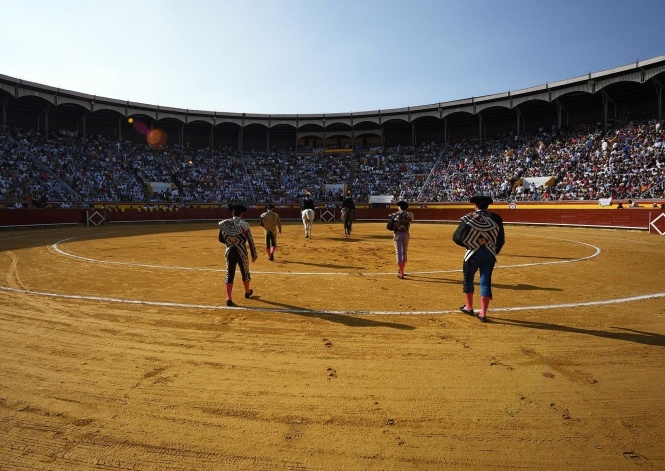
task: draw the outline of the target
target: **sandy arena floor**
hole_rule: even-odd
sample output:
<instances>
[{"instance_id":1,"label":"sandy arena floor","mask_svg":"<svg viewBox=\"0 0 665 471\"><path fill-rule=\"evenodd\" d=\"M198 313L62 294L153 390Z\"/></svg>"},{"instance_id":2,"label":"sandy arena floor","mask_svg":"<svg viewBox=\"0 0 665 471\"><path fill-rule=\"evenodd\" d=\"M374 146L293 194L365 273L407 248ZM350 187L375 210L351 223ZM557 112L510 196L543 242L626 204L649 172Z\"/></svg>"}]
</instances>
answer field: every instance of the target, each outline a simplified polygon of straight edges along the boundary
<instances>
[{"instance_id":1,"label":"sandy arena floor","mask_svg":"<svg viewBox=\"0 0 665 471\"><path fill-rule=\"evenodd\" d=\"M251 266L255 296L245 300L239 278L233 290L237 308L225 307L223 252L215 223L46 228L0 232L0 345L0 470L508 470L665 470L665 237L635 231L507 226L507 242L494 275L494 297L487 324L460 313L462 249L452 243L453 224L413 224L406 281L397 279L391 237L384 224L356 222L352 238L345 239L340 224L315 223L313 239L305 239L301 224L286 223L274 263L267 260L261 227L251 221L261 258Z\"/></svg>"}]
</instances>

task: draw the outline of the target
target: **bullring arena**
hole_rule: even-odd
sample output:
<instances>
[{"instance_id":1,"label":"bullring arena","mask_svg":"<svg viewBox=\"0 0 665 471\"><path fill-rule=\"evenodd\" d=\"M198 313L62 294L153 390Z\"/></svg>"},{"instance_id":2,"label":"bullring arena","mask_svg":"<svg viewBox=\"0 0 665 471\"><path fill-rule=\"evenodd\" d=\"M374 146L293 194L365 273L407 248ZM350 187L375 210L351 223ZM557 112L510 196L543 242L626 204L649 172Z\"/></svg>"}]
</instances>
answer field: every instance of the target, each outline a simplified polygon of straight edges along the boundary
<instances>
[{"instance_id":1,"label":"bullring arena","mask_svg":"<svg viewBox=\"0 0 665 471\"><path fill-rule=\"evenodd\" d=\"M37 228L0 232L2 281L0 312L3 360L0 364L0 469L269 470L556 469L595 470L663 469L665 465L663 407L665 344L664 238L645 231L507 224L507 241L494 274L494 297L486 324L461 313L461 249L451 242L455 224L414 222L405 281L396 277L391 237L383 222L357 221L351 238L344 238L341 223L315 223L312 240L304 238L301 224L286 221L274 262L268 261L264 250L251 266L254 297L244 300L240 282L235 287L236 308L224 306L224 261L215 221L174 224L130 224ZM263 230L250 219L259 250L263 245Z\"/></svg>"},{"instance_id":2,"label":"bullring arena","mask_svg":"<svg viewBox=\"0 0 665 471\"><path fill-rule=\"evenodd\" d=\"M89 95L0 75L0 161L0 344L0 470L289 470L293 471L384 470L554 470L611 471L665 469L664 375L665 351L665 180L662 90L665 79L665 55L647 61L521 90L407 108L320 115L270 115L186 110ZM492 206L506 221L506 242L493 275L493 297L486 324L460 312L462 250L450 240L461 215L472 210L467 197L480 191L498 197ZM260 256L251 266L253 296L246 300L237 281L233 307L226 306L224 252L218 240L218 220L229 217L225 203L243 200ZM347 238L337 218L316 220L311 240L304 237L297 200L317 181L318 203L335 212L347 187L360 194L352 236ZM398 197L410 200L414 214L405 279L398 279L387 217ZM274 261L268 261L257 217L269 201L275 203L285 222ZM544 180L525 197L512 192L527 187L523 165L533 156L531 177ZM383 207L373 205L371 196L389 197Z\"/></svg>"}]
</instances>

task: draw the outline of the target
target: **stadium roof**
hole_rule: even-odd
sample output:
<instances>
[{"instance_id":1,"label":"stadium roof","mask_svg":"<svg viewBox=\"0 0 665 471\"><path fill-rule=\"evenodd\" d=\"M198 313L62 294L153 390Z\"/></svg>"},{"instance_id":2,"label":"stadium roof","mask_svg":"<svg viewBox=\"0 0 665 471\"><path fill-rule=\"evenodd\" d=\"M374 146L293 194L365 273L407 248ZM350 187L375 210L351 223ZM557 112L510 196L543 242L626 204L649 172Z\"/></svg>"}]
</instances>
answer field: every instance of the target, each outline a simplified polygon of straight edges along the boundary
<instances>
[{"instance_id":1,"label":"stadium roof","mask_svg":"<svg viewBox=\"0 0 665 471\"><path fill-rule=\"evenodd\" d=\"M379 130L385 124L394 120L405 123L430 122L429 126L436 126L435 122L444 121L446 127L475 129L498 122L528 123L538 121L552 121L554 114L559 122L554 124L566 124L567 117L576 115L579 119L601 121L605 118L650 110L662 120L662 92L665 81L665 55L635 63L565 80L518 90L445 102L401 108L354 113L269 115L180 109L125 101L61 89L0 75L0 101L3 106L3 124L7 123L11 114L39 116L45 113L66 121L80 121L84 116L91 122L102 122L112 126L123 118L139 115L150 122L175 129L186 125L190 132L210 132L211 127L230 124L242 128L257 125L270 129L285 126L299 131L318 130L339 130L364 131Z\"/></svg>"}]
</instances>

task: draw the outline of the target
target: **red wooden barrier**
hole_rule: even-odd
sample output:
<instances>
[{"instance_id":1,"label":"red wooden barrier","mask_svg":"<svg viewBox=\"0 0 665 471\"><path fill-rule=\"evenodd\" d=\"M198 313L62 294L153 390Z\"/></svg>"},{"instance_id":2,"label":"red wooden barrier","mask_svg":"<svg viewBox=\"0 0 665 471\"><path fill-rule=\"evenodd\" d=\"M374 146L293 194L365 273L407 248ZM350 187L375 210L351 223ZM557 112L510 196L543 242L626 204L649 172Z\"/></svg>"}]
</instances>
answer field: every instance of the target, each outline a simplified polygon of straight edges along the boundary
<instances>
[{"instance_id":1,"label":"red wooden barrier","mask_svg":"<svg viewBox=\"0 0 665 471\"><path fill-rule=\"evenodd\" d=\"M81 224L95 225L113 223L149 222L204 221L218 221L231 216L225 207L195 207L180 209L165 209L159 208L150 210L133 208L119 209L0 209L0 228L52 225ZM490 209L501 215L506 223L604 227L624 228L648 230L649 222L665 211L665 210L646 207L640 208L613 209L603 208L590 204L588 209L578 207L567 209L565 205L557 204L547 205L542 204L536 205L521 204L515 209L509 209L506 204L493 205ZM410 207L417 221L446 222L458 222L461 216L473 210L473 206L461 204L439 204L434 207ZM359 207L356 211L356 220L387 220L388 215L398 209L392 204L390 208L375 208ZM275 209L283 220L300 220L300 212L297 206ZM266 208L251 208L244 216L247 219L257 219ZM340 218L339 209L329 209L330 213L335 215L336 220ZM317 220L320 219L321 210L317 210Z\"/></svg>"}]
</instances>

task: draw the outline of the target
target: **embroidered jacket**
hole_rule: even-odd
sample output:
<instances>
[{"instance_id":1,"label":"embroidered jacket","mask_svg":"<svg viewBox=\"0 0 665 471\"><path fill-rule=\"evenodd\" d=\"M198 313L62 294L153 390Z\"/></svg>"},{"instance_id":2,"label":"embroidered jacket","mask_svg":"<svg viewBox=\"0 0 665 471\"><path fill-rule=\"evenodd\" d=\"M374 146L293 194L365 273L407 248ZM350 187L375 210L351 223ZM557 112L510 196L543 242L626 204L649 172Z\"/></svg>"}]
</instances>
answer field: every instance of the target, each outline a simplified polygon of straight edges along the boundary
<instances>
[{"instance_id":1,"label":"embroidered jacket","mask_svg":"<svg viewBox=\"0 0 665 471\"><path fill-rule=\"evenodd\" d=\"M260 225L264 227L265 230L276 234L276 229L279 229L281 232L281 223L280 218L277 213L269 209L268 211L260 215Z\"/></svg>"},{"instance_id":2,"label":"embroidered jacket","mask_svg":"<svg viewBox=\"0 0 665 471\"><path fill-rule=\"evenodd\" d=\"M220 230L218 240L222 243L226 245L226 252L227 252L234 247L238 248L242 253L247 254L247 244L248 242L252 257L258 257L257 251L251 232L250 228L248 223L235 215L233 218L224 220L219 222Z\"/></svg>"},{"instance_id":3,"label":"embroidered jacket","mask_svg":"<svg viewBox=\"0 0 665 471\"><path fill-rule=\"evenodd\" d=\"M453 240L456 244L466 248L466 252L464 256L464 261L466 261L483 245L496 257L500 252L505 242L505 235L502 218L497 214L488 212L487 210L479 209L472 213L467 214L461 218L461 222L453 235Z\"/></svg>"},{"instance_id":4,"label":"embroidered jacket","mask_svg":"<svg viewBox=\"0 0 665 471\"><path fill-rule=\"evenodd\" d=\"M410 225L413 220L412 213L405 211L399 211L388 216L394 221L393 226L393 232L409 232Z\"/></svg>"}]
</instances>

